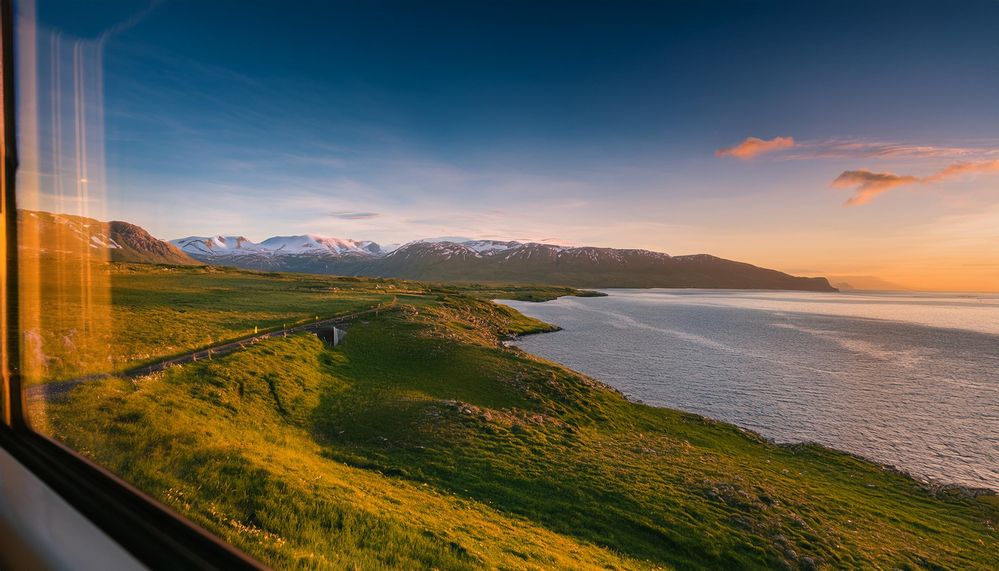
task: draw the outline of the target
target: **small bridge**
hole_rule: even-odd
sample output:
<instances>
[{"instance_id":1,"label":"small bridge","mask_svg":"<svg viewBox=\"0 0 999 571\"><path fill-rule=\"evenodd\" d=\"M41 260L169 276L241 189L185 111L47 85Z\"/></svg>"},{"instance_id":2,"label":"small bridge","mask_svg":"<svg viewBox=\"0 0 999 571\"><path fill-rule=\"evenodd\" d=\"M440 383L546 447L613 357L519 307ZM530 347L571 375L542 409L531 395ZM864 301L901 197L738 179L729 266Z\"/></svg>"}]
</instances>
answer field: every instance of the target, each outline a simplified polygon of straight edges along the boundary
<instances>
[{"instance_id":1,"label":"small bridge","mask_svg":"<svg viewBox=\"0 0 999 571\"><path fill-rule=\"evenodd\" d=\"M332 326L315 329L313 332L326 343L332 347L336 347L342 340L346 334L346 331L331 325Z\"/></svg>"}]
</instances>

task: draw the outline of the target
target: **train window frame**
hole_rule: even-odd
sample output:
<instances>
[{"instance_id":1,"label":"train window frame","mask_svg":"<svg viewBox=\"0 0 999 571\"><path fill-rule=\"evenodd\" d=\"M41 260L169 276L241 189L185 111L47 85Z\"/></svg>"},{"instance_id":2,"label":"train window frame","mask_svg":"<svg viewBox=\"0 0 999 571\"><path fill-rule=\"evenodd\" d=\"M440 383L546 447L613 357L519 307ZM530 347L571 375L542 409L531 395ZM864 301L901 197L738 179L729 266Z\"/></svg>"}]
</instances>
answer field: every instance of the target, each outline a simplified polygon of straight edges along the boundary
<instances>
[{"instance_id":1,"label":"train window frame","mask_svg":"<svg viewBox=\"0 0 999 571\"><path fill-rule=\"evenodd\" d=\"M14 0L0 0L0 50L2 57L2 119L0 175L0 206L2 210L3 236L0 299L2 306L2 356L0 384L0 448L52 490L98 529L149 569L266 569L263 565L165 506L115 475L56 441L33 430L26 420L19 374L19 345L17 220L15 179L17 166L14 55Z\"/></svg>"}]
</instances>

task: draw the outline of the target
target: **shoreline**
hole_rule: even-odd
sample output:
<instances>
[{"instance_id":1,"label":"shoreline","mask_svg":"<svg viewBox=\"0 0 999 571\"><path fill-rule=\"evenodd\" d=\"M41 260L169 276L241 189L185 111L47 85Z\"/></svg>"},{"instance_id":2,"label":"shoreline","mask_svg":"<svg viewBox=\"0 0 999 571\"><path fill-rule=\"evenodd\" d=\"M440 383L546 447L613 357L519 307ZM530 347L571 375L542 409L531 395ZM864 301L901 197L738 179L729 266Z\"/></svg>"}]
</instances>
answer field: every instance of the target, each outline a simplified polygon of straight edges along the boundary
<instances>
[{"instance_id":1,"label":"shoreline","mask_svg":"<svg viewBox=\"0 0 999 571\"><path fill-rule=\"evenodd\" d=\"M504 347L517 349L535 358L550 361L619 393L630 402L635 404L674 411L699 417L708 423L726 424L775 446L790 450L807 447L818 447L828 451L848 456L867 463L886 471L905 477L934 496L954 494L971 499L990 496L999 496L999 483L994 487L965 485L928 476L917 475L907 469L871 458L858 453L833 447L816 441L782 441L763 435L756 431L728 421L681 409L667 406L652 405L633 395L627 393L602 380L581 372L565 364L525 350L515 343L524 337L564 331L562 327L556 324L545 322L552 329L541 329L511 336L501 341ZM601 296L578 296L568 295L558 297L603 297L609 295L605 293ZM490 301L500 304L504 301L520 301L495 299ZM542 303L555 300L530 301L530 303ZM533 316L532 319L542 320ZM516 308L506 305L512 309Z\"/></svg>"}]
</instances>

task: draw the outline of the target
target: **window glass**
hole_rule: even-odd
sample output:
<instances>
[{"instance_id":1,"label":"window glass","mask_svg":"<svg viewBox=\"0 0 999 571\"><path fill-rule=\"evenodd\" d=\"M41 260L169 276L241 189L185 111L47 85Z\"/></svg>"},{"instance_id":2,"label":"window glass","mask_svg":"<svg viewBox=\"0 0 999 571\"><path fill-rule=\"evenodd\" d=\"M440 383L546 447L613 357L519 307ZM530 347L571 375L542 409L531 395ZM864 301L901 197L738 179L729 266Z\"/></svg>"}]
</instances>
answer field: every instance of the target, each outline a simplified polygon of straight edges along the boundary
<instances>
[{"instance_id":1,"label":"window glass","mask_svg":"<svg viewBox=\"0 0 999 571\"><path fill-rule=\"evenodd\" d=\"M968 1L960 14L917 3L825 5L786 2L626 3L101 1L16 1L17 236L21 397L29 426L120 476L210 532L274 568L338 569L999 568L998 313L999 156L996 118L999 5Z\"/></svg>"}]
</instances>

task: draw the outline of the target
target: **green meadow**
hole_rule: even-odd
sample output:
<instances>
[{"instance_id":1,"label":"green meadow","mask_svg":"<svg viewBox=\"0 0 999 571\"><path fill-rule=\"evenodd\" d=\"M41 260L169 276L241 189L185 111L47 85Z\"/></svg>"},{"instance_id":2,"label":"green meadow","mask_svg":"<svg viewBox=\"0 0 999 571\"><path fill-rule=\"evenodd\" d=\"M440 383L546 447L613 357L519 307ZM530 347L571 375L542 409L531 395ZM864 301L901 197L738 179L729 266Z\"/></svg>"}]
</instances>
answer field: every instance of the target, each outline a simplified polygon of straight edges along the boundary
<instances>
[{"instance_id":1,"label":"green meadow","mask_svg":"<svg viewBox=\"0 0 999 571\"><path fill-rule=\"evenodd\" d=\"M129 480L184 515L267 564L288 569L706 569L770 568L999 569L999 504L992 495L974 498L956 491L927 489L909 478L858 458L813 445L777 446L734 426L691 414L633 403L599 382L501 343L513 335L550 331L552 327L488 300L500 297L540 300L582 292L559 288L440 284L260 273L212 268L124 265L108 266L113 300L107 334L114 344L113 356L80 356L75 364L50 344L49 378L67 378L88 371L118 369L294 321L347 313L384 304L387 310L352 322L343 343L333 349L311 334L269 339L212 361L200 361L137 379L106 377L83 383L47 406L39 428ZM51 339L63 333L66 323L49 325Z\"/></svg>"},{"instance_id":2,"label":"green meadow","mask_svg":"<svg viewBox=\"0 0 999 571\"><path fill-rule=\"evenodd\" d=\"M36 363L35 381L51 381L122 370L259 332L363 310L414 294L423 295L425 288L411 292L396 280L349 278L246 272L226 268L109 263L96 265L91 271L96 277L88 292L74 281L58 279L52 267L44 267L46 279L36 280L37 303L44 318L27 330L26 357Z\"/></svg>"}]
</instances>

